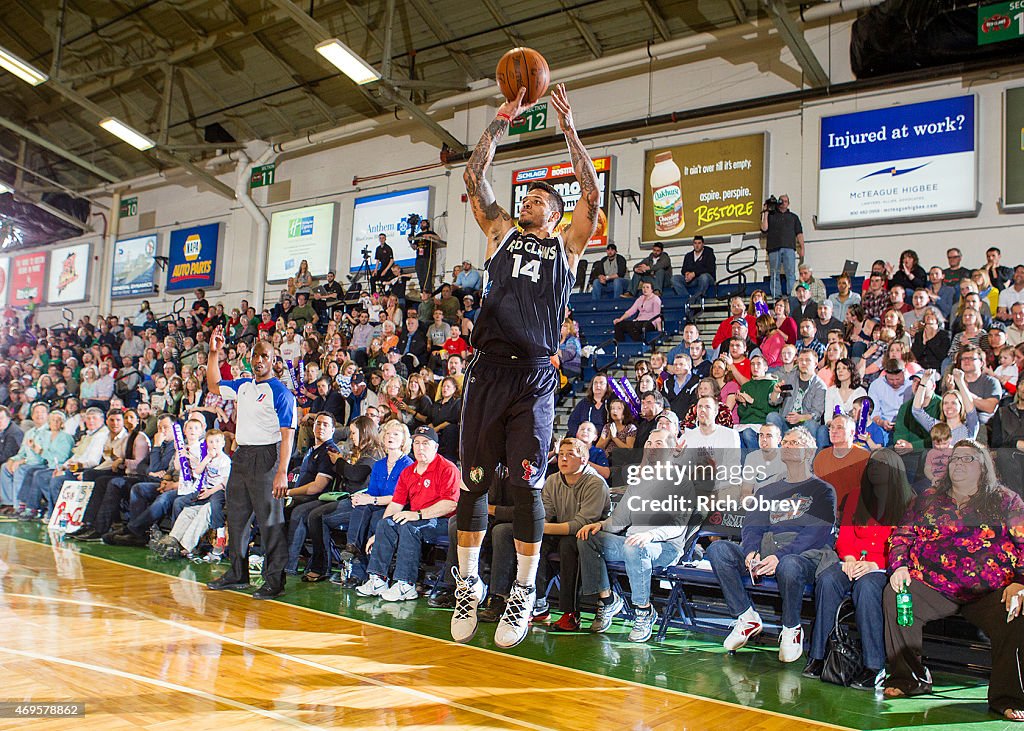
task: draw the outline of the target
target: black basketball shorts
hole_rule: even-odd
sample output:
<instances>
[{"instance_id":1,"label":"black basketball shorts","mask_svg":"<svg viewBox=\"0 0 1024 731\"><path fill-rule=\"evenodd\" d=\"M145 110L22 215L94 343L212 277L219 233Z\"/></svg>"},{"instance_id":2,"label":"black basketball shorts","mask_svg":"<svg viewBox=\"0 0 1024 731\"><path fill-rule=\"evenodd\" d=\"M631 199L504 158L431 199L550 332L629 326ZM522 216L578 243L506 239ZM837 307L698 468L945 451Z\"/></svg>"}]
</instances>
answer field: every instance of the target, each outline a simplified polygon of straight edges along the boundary
<instances>
[{"instance_id":1,"label":"black basketball shorts","mask_svg":"<svg viewBox=\"0 0 1024 731\"><path fill-rule=\"evenodd\" d=\"M480 353L474 357L465 375L460 440L460 451L463 481L470 490L485 490L494 478L507 470L507 478L512 486L540 489L543 485L554 420L555 398L559 385L558 372L547 358L519 359L500 358Z\"/></svg>"}]
</instances>

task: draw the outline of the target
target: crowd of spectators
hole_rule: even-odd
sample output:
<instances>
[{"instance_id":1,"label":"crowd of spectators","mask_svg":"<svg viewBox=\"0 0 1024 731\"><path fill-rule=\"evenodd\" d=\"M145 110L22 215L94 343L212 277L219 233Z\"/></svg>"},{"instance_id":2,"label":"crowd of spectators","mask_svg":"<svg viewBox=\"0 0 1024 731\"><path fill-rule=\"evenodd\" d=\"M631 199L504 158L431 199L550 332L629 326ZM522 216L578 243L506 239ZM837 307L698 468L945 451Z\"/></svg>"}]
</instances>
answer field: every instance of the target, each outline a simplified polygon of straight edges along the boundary
<instances>
[{"instance_id":1,"label":"crowd of spectators","mask_svg":"<svg viewBox=\"0 0 1024 731\"><path fill-rule=\"evenodd\" d=\"M854 687L871 689L883 683L885 662L893 674L886 693L912 695L931 688L920 663L920 631L892 630L896 594L906 583L934 617L961 611L1005 645L1020 648L1017 634L989 631L991 606L1005 598L1024 558L1024 539L1013 521L1024 509L1024 392L1017 389L1024 366L1024 264L1008 269L994 246L978 270L964 269L960 250L950 248L947 267L924 268L913 250L901 253L898 266L876 261L860 292L844 274L831 297L809 266L794 267L791 294L779 296L778 284L729 301L729 312L707 343L692 322L683 327L680 345L643 356L629 376L638 404L621 399L605 374L593 375L554 445L542 497L546 510L543 575L561 574L556 631L581 629L580 596L596 602L592 631L606 632L625 602L612 588L607 563L624 561L635 619L628 639L647 641L654 623L651 573L688 555L704 515L694 507L655 517L633 507L664 490L661 482L633 478L658 461L751 469L742 480L685 485L684 495L760 495L796 509L748 513L739 542L712 541L706 555L736 622L725 646L735 651L761 631L764 624L747 594L745 580L773 576L783 599L780 660L792 663L805 651L800 610L805 585L816 584L818 611L806 674L820 676L830 611L851 590L861 628L865 668ZM94 483L78 539L144 546L153 526L173 524L159 548L220 561L225 547L223 505L235 417L232 403L206 391L206 368L218 367L224 380L250 375L253 344L264 340L275 348L275 374L295 392L304 415L299 424L288 505L289 572L308 582L331 580L384 601L416 600L424 546L449 541L448 568L454 561L461 394L482 278L466 261L436 290L418 288L380 249L372 294L364 291L348 303L333 273L320 285L303 265L272 308L211 304L199 289L188 312L159 316L144 302L135 317L82 318L72 329L9 322L0 363L0 511L27 521L47 519L68 479ZM695 304L716 280L714 251L697 236L677 276L660 244L631 273L613 245L594 269L593 294L636 298L615 326L617 338L665 328L658 297L668 286ZM993 569L972 589L970 570L939 582L929 526L966 505L1006 539L987 548ZM490 593L479 610L483 622L500 618L511 580L511 499L499 478L491 489ZM582 374L585 358L577 324L568 315L553 362L569 382ZM1024 708L1024 690L998 685L990 702L999 713ZM443 572L427 599L432 607L453 606L450 581ZM984 529L961 513L954 545ZM208 346L214 328L223 328L229 345L216 354ZM789 284L788 253L778 253L779 267ZM535 619L547 620L551 606L539 600ZM994 648L994 665L1010 661ZM791 249L802 252L802 234Z\"/></svg>"}]
</instances>

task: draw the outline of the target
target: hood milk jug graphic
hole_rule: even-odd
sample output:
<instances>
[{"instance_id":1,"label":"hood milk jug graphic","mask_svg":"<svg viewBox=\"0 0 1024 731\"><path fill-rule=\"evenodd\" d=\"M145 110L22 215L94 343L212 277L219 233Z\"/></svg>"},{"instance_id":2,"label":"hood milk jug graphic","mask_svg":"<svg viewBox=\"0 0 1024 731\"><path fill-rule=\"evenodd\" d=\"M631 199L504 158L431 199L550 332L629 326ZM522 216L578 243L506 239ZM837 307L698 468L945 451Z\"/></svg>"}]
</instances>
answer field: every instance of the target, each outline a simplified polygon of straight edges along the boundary
<instances>
[{"instance_id":1,"label":"hood milk jug graphic","mask_svg":"<svg viewBox=\"0 0 1024 731\"><path fill-rule=\"evenodd\" d=\"M76 260L77 254L71 251L67 256L62 264L62 268L58 280L57 293L62 294L67 287L78 279L78 274L76 266Z\"/></svg>"},{"instance_id":2,"label":"hood milk jug graphic","mask_svg":"<svg viewBox=\"0 0 1024 731\"><path fill-rule=\"evenodd\" d=\"M681 171L673 159L671 150L657 154L650 178L651 198L655 219L655 234L660 237L669 237L680 233L685 226L681 185Z\"/></svg>"}]
</instances>

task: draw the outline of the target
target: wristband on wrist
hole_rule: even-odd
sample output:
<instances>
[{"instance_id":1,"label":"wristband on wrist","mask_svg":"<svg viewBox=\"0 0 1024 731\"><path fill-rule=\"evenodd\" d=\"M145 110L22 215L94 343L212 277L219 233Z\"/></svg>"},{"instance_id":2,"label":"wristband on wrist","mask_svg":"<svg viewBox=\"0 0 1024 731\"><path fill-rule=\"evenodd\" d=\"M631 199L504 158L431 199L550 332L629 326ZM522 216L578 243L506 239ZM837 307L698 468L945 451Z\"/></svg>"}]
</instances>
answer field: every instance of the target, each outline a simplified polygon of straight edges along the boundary
<instances>
[{"instance_id":1,"label":"wristband on wrist","mask_svg":"<svg viewBox=\"0 0 1024 731\"><path fill-rule=\"evenodd\" d=\"M512 117L504 113L498 112L496 116L499 118L505 119L506 121L510 122L512 121Z\"/></svg>"}]
</instances>

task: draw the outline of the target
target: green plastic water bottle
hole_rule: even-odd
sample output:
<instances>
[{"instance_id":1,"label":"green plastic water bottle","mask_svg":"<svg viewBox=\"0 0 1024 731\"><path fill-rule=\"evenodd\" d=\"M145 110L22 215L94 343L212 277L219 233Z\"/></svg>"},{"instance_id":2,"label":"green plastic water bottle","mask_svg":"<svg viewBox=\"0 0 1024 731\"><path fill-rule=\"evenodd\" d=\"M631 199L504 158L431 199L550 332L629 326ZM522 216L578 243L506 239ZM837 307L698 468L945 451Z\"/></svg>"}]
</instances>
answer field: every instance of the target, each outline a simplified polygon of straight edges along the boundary
<instances>
[{"instance_id":1,"label":"green plastic water bottle","mask_svg":"<svg viewBox=\"0 0 1024 731\"><path fill-rule=\"evenodd\" d=\"M897 622L899 626L909 627L913 625L914 621L912 596L909 591L909 584L905 583L896 597L897 617Z\"/></svg>"}]
</instances>

